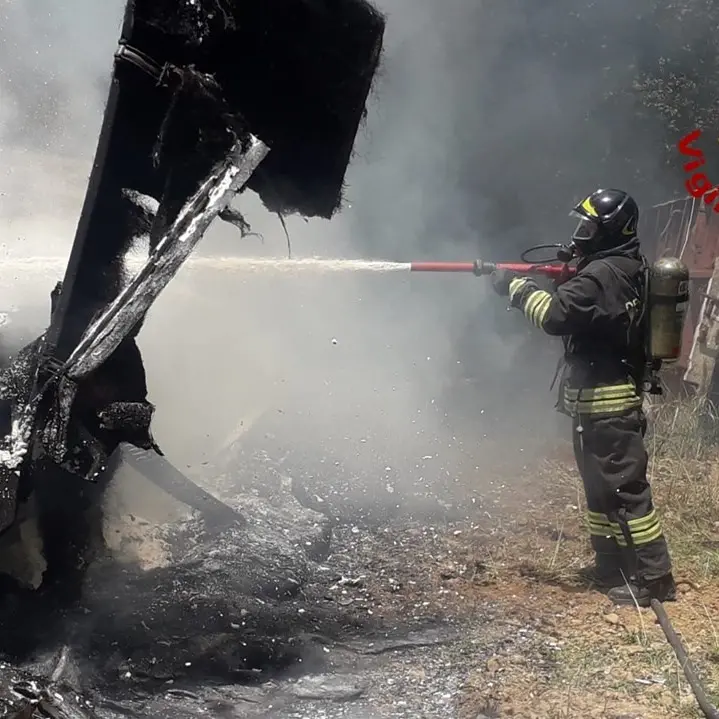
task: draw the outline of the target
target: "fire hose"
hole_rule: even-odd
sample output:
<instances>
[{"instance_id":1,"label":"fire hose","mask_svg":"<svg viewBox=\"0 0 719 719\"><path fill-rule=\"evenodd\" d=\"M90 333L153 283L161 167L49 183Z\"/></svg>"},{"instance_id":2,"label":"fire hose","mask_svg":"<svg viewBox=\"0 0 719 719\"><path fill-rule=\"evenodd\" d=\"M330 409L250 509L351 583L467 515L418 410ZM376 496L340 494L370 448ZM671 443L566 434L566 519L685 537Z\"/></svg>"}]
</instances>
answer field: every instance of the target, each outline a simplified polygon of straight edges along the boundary
<instances>
[{"instance_id":1,"label":"fire hose","mask_svg":"<svg viewBox=\"0 0 719 719\"><path fill-rule=\"evenodd\" d=\"M655 599L650 603L668 643L672 648L702 712L707 719L719 719L719 710L712 705L692 663L663 606L660 602Z\"/></svg>"},{"instance_id":2,"label":"fire hose","mask_svg":"<svg viewBox=\"0 0 719 719\"><path fill-rule=\"evenodd\" d=\"M521 256L522 261L518 263L505 262L493 263L479 259L467 262L437 261L410 262L410 272L457 273L470 273L476 276L486 276L497 270L504 270L522 275L532 275L545 277L552 280L557 284L561 284L576 273L576 268L565 261L556 257L531 262L528 258L532 253L542 250L552 249L556 252L563 249L562 245L554 244L550 245L540 245L527 249Z\"/></svg>"},{"instance_id":3,"label":"fire hose","mask_svg":"<svg viewBox=\"0 0 719 719\"><path fill-rule=\"evenodd\" d=\"M689 684L695 699L706 719L719 719L719 712L711 703L693 664L681 640L675 630L668 615L661 602L654 597L650 603L652 609L668 643L672 649L679 664ZM628 548L634 553L635 547L625 516L621 526Z\"/></svg>"}]
</instances>

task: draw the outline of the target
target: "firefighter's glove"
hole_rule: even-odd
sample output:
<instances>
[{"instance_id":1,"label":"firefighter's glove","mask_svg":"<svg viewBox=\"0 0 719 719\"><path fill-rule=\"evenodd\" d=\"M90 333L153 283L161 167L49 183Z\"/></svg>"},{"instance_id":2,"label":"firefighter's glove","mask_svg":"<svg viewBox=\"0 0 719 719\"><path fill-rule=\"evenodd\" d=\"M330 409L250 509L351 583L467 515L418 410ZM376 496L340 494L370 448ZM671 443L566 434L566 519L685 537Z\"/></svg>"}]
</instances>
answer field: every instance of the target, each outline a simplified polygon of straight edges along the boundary
<instances>
[{"instance_id":1,"label":"firefighter's glove","mask_svg":"<svg viewBox=\"0 0 719 719\"><path fill-rule=\"evenodd\" d=\"M527 277L519 277L514 273L510 271L500 269L493 272L491 276L492 284L495 291L501 296L505 296L509 298L509 302L512 307L520 307L521 291L529 280Z\"/></svg>"},{"instance_id":2,"label":"firefighter's glove","mask_svg":"<svg viewBox=\"0 0 719 719\"><path fill-rule=\"evenodd\" d=\"M510 285L512 281L517 278L516 274L510 271L502 269L496 269L491 274L491 280L494 291L500 296L504 297L508 297L510 293Z\"/></svg>"}]
</instances>

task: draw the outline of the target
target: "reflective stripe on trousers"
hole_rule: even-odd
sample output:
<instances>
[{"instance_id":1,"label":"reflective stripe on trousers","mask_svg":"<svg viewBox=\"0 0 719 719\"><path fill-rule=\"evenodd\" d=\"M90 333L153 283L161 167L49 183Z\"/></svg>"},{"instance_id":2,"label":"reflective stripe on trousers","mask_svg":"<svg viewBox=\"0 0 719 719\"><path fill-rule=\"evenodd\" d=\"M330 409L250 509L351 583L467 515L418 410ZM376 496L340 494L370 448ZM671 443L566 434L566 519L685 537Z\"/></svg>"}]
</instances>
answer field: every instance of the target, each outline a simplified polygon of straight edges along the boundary
<instances>
[{"instance_id":1,"label":"reflective stripe on trousers","mask_svg":"<svg viewBox=\"0 0 719 719\"><path fill-rule=\"evenodd\" d=\"M660 521L654 508L646 517L627 520L627 524L634 546L641 546L660 538L663 534ZM613 538L620 547L627 548L627 543L619 523L610 521L605 514L588 511L587 518L590 534L597 537Z\"/></svg>"}]
</instances>

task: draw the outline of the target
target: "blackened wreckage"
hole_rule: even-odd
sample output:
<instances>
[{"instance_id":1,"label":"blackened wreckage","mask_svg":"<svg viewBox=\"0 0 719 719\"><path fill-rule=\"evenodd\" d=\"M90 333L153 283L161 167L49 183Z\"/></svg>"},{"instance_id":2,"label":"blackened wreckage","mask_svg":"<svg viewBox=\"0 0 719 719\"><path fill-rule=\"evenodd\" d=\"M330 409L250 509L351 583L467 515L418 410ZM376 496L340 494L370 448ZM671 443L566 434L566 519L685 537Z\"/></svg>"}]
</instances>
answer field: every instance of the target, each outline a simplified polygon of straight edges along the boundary
<instances>
[{"instance_id":1,"label":"blackened wreckage","mask_svg":"<svg viewBox=\"0 0 719 719\"><path fill-rule=\"evenodd\" d=\"M246 226L230 202L248 187L257 193L271 212L330 218L340 207L345 173L380 56L385 19L365 0L129 0L114 64L111 86L93 168L65 275L51 293L51 316L48 330L14 357L0 373L3 441L0 450L0 533L14 525L19 506L34 497L47 561L43 588L73 602L98 532L98 504L115 464L128 456L143 457L150 465L161 453L150 432L154 407L149 401L143 363L136 339L149 309L216 217ZM242 519L174 471L152 479L179 499L241 528ZM128 277L123 259L138 239L150 236L147 262L135 276Z\"/></svg>"}]
</instances>

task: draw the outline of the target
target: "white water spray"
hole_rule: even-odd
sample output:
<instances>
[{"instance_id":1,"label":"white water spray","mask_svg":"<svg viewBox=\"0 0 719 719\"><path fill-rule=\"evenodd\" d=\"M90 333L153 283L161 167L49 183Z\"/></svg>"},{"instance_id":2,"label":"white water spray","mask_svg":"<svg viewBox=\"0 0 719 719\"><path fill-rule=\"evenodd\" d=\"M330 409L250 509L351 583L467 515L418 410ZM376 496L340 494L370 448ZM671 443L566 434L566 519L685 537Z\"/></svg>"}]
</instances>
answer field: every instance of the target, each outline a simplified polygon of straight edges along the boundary
<instances>
[{"instance_id":1,"label":"white water spray","mask_svg":"<svg viewBox=\"0 0 719 719\"><path fill-rule=\"evenodd\" d=\"M293 273L307 270L322 273L351 272L385 272L410 271L411 263L360 260L317 258L313 257L296 259L276 258L257 258L213 256L191 258L185 263L185 267L195 270L204 269L240 272L272 272ZM25 273L56 275L63 272L67 262L66 258L56 257L33 257L29 258L5 258L0 261L0 280ZM136 256L130 256L124 261L128 269L140 268L146 259Z\"/></svg>"},{"instance_id":2,"label":"white water spray","mask_svg":"<svg viewBox=\"0 0 719 719\"><path fill-rule=\"evenodd\" d=\"M201 268L255 272L263 271L272 272L291 272L307 270L322 273L337 272L381 272L410 271L411 263L404 263L381 261L317 258L313 257L297 259L271 258L210 257L199 257L188 260L188 266L195 268Z\"/></svg>"}]
</instances>

